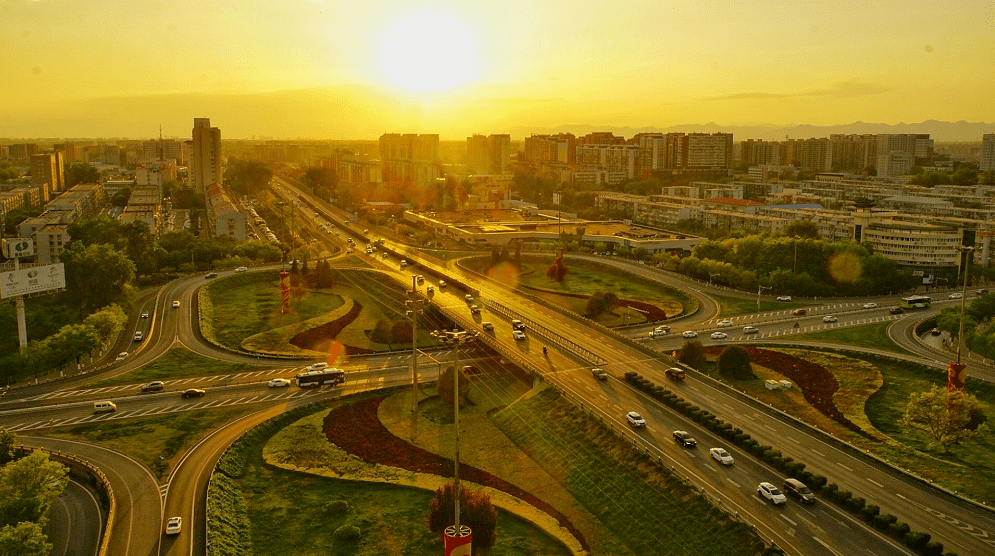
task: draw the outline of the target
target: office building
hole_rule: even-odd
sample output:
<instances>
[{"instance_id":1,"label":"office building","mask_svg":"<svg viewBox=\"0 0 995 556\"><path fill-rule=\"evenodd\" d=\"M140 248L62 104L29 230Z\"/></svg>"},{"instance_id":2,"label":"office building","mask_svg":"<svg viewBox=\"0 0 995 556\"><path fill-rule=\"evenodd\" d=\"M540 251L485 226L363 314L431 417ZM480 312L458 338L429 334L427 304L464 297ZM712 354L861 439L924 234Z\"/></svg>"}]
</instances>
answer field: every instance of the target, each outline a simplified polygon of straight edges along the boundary
<instances>
[{"instance_id":1,"label":"office building","mask_svg":"<svg viewBox=\"0 0 995 556\"><path fill-rule=\"evenodd\" d=\"M193 148L191 155L190 184L198 194L204 195L211 184L220 184L222 179L221 134L220 129L216 127L211 127L209 118L195 118L192 133Z\"/></svg>"}]
</instances>

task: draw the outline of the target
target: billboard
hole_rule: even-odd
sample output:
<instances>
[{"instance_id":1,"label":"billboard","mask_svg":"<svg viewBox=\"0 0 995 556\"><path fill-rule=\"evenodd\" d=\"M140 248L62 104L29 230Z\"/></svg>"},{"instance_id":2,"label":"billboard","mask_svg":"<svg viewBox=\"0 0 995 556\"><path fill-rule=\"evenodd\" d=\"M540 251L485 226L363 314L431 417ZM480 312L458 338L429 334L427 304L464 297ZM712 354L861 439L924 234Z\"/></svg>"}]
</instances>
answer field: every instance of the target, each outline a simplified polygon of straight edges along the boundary
<instances>
[{"instance_id":1,"label":"billboard","mask_svg":"<svg viewBox=\"0 0 995 556\"><path fill-rule=\"evenodd\" d=\"M11 239L6 239L2 240L3 257L11 259L16 257L21 258L30 257L34 255L34 244L32 239L22 238L15 238Z\"/></svg>"},{"instance_id":2,"label":"billboard","mask_svg":"<svg viewBox=\"0 0 995 556\"><path fill-rule=\"evenodd\" d=\"M65 275L63 263L39 266L4 272L0 272L0 298L4 299L17 296L50 290L65 288Z\"/></svg>"}]
</instances>

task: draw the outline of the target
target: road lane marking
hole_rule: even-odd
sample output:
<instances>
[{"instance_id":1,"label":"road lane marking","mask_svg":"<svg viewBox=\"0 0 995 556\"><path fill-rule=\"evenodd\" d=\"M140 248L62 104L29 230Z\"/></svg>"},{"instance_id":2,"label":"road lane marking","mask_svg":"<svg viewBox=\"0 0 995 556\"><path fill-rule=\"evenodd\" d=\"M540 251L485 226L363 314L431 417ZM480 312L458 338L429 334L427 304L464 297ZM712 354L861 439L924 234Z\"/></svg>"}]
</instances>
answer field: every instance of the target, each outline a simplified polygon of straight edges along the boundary
<instances>
[{"instance_id":1,"label":"road lane marking","mask_svg":"<svg viewBox=\"0 0 995 556\"><path fill-rule=\"evenodd\" d=\"M793 526L797 527L798 524L794 521L789 518L784 514L782 513L778 513L779 517L787 522Z\"/></svg>"},{"instance_id":2,"label":"road lane marking","mask_svg":"<svg viewBox=\"0 0 995 556\"><path fill-rule=\"evenodd\" d=\"M884 485L873 480L874 479L866 478L867 481L875 485L880 488L884 488Z\"/></svg>"},{"instance_id":3,"label":"road lane marking","mask_svg":"<svg viewBox=\"0 0 995 556\"><path fill-rule=\"evenodd\" d=\"M727 477L727 480L731 483L738 488L741 488L741 485L733 480L733 479Z\"/></svg>"},{"instance_id":4,"label":"road lane marking","mask_svg":"<svg viewBox=\"0 0 995 556\"><path fill-rule=\"evenodd\" d=\"M836 462L837 465L845 469L850 472L853 472L853 469L839 462Z\"/></svg>"},{"instance_id":5,"label":"road lane marking","mask_svg":"<svg viewBox=\"0 0 995 556\"><path fill-rule=\"evenodd\" d=\"M826 455L814 449L811 449L812 452L824 458L826 457Z\"/></svg>"}]
</instances>

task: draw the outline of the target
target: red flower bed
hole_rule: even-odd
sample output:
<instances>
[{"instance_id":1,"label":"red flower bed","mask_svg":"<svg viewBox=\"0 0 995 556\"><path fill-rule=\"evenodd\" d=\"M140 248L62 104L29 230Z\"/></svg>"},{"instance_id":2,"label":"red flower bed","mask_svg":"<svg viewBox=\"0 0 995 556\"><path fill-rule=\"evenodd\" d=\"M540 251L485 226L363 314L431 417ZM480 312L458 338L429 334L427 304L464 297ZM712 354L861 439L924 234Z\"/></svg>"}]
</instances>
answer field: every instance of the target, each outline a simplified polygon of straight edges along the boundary
<instances>
[{"instance_id":1,"label":"red flower bed","mask_svg":"<svg viewBox=\"0 0 995 556\"><path fill-rule=\"evenodd\" d=\"M452 477L453 466L450 460L412 445L390 433L381 423L376 414L383 397L376 397L333 409L325 419L323 429L329 441L366 461L416 472L433 474L444 477ZM505 492L523 500L553 517L579 541L584 550L589 550L584 537L565 516L537 497L491 474L471 466L460 464L460 478Z\"/></svg>"},{"instance_id":2,"label":"red flower bed","mask_svg":"<svg viewBox=\"0 0 995 556\"><path fill-rule=\"evenodd\" d=\"M833 401L833 396L838 389L838 384L832 373L818 364L780 352L748 347L746 349L752 362L780 373L787 377L801 388L805 399L815 408L826 416L853 431L869 439L873 438L842 414L835 405Z\"/></svg>"}]
</instances>

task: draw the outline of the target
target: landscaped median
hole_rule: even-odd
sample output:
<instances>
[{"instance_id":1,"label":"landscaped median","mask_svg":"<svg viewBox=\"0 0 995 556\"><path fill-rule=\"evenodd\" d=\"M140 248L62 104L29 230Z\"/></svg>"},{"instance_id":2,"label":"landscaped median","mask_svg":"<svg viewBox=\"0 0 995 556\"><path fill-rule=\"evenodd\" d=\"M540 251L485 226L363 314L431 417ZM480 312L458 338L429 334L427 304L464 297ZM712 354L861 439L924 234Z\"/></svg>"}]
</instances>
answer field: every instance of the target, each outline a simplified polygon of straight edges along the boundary
<instances>
[{"instance_id":1,"label":"landscaped median","mask_svg":"<svg viewBox=\"0 0 995 556\"><path fill-rule=\"evenodd\" d=\"M942 544L930 540L931 536L925 532L911 530L910 526L890 514L882 513L878 505L870 504L863 498L854 496L850 491L842 490L834 483L830 483L826 477L807 471L805 464L784 456L774 447L761 444L743 431L723 421L713 414L687 401L665 387L653 383L635 372L625 372L625 381L699 424L729 441L792 478L797 479L840 507L896 539L923 556L957 556L952 553L944 553Z\"/></svg>"}]
</instances>

